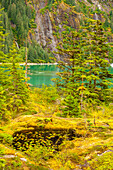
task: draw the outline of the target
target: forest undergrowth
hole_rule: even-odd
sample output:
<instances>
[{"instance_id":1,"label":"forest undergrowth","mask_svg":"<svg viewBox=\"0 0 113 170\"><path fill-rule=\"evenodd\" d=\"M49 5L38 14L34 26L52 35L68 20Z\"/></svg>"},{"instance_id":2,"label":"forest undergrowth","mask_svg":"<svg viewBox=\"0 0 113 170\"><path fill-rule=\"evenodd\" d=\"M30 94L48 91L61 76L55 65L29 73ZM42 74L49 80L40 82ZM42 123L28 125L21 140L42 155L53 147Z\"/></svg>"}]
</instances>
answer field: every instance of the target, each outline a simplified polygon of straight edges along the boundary
<instances>
[{"instance_id":1,"label":"forest undergrowth","mask_svg":"<svg viewBox=\"0 0 113 170\"><path fill-rule=\"evenodd\" d=\"M104 105L93 108L94 107L87 107L85 113L78 118L62 117L62 111L61 107L62 99L62 93L58 94L55 87L44 87L30 90L30 99L29 104L26 110L22 112L17 114L14 119L10 119L7 122L1 121L0 130L0 170L4 169L9 170L9 169L14 170L20 169L20 170L51 169L55 170L86 169L90 170L96 169L100 170L107 169L112 169L113 165L112 161L113 157L113 107L112 103L108 105L109 106Z\"/></svg>"}]
</instances>

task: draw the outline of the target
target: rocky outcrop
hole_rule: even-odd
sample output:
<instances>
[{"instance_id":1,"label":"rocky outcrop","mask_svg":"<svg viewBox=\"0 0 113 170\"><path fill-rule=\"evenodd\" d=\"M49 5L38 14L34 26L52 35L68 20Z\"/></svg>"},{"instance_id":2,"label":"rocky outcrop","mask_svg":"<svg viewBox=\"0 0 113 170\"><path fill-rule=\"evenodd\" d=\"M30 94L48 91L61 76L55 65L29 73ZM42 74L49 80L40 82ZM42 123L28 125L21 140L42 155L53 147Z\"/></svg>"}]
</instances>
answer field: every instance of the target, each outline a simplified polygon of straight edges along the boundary
<instances>
[{"instance_id":1,"label":"rocky outcrop","mask_svg":"<svg viewBox=\"0 0 113 170\"><path fill-rule=\"evenodd\" d=\"M71 7L63 2L64 1L57 3L54 4L50 7L47 6L48 2L47 0L35 0L35 2L34 7L36 12L36 16L35 21L37 25L37 27L35 30L35 37L37 42L44 48L50 49L48 50L51 51L56 51L56 46L59 40L57 36L56 37L56 33L61 33L63 29L63 22L67 21L70 26L77 29L80 25L81 19L84 20L84 14L80 12L76 12L75 8L73 7ZM98 8L101 11L105 11L108 13L109 13L111 9L110 4L113 5L111 1L110 3L108 2L106 3L102 1L103 2L101 2L97 0L96 1L92 0L89 1L85 0L84 3L87 6L91 7L90 9L94 11ZM104 22L105 20L102 14L103 13L98 13L94 12L91 16L93 19L98 20L98 19ZM77 0L75 2L79 7L80 3L78 0ZM90 11L89 14L90 16ZM57 58L58 60L58 55Z\"/></svg>"},{"instance_id":2,"label":"rocky outcrop","mask_svg":"<svg viewBox=\"0 0 113 170\"><path fill-rule=\"evenodd\" d=\"M72 11L71 7L63 3L62 3L56 6L58 7L56 9L53 5L52 10L52 11L48 9L45 9L44 13L41 12L41 10L45 8L47 4L47 2L43 0L39 0L34 6L36 12L36 16L35 21L37 25L37 27L35 30L35 37L37 42L44 48L46 48L50 50L51 51L56 51L56 46L59 40L58 40L57 36L54 35L54 32L59 32L60 34L63 29L63 20L64 22L67 18L66 14L67 12L68 16L69 25L75 28L76 28L79 26L80 20L80 16L74 11ZM58 55L57 58L58 60Z\"/></svg>"},{"instance_id":3,"label":"rocky outcrop","mask_svg":"<svg viewBox=\"0 0 113 170\"><path fill-rule=\"evenodd\" d=\"M37 25L37 28L35 29L36 41L45 48L46 47L50 48L51 50L55 50L56 44L56 42L53 35L52 23L50 19L49 12L48 10L43 14L40 13L40 10L46 6L46 4L44 0L40 1L39 0L38 7L36 4L34 5L36 12L36 17L35 21ZM51 40L51 45L48 44L48 42L50 42Z\"/></svg>"}]
</instances>

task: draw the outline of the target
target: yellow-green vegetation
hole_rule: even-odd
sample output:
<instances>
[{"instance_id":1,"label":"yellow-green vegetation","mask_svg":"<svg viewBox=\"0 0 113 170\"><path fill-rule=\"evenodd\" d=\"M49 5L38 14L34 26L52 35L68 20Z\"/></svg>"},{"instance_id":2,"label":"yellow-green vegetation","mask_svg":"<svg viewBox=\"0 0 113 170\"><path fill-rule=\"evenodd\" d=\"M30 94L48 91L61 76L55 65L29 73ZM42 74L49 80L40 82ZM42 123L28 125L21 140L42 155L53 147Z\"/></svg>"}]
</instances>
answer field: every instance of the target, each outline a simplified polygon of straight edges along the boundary
<instances>
[{"instance_id":1,"label":"yellow-green vegetation","mask_svg":"<svg viewBox=\"0 0 113 170\"><path fill-rule=\"evenodd\" d=\"M0 133L0 169L10 170L14 170L18 169L22 170L26 169L30 170L39 169L67 170L74 169L97 169L101 170L106 169L112 169L113 167L112 158L113 160L113 108L112 104L109 106L104 106L98 107L94 110L91 108L87 108L86 113L83 117L79 118L66 118L58 117L58 115L62 115L60 108L61 100L60 96L56 95L55 88L49 87L50 88L44 87L41 89L34 89L31 94L32 100L29 107L29 112L27 111L20 114L14 119L6 123L1 120Z\"/></svg>"},{"instance_id":2,"label":"yellow-green vegetation","mask_svg":"<svg viewBox=\"0 0 113 170\"><path fill-rule=\"evenodd\" d=\"M112 4L107 1L102 3L98 1L94 4L92 0L81 1L69 0L51 0L39 1L35 0L31 1L23 0L20 2L13 0L2 0L0 7L3 7L0 23L0 60L1 64L0 71L0 170L48 170L91 170L96 169L100 170L113 169L113 107L113 88L111 88L113 75L108 70L113 58L112 55L112 42L110 42L110 47L108 42L112 41L113 25L112 23L113 19ZM35 42L34 37L35 32L41 45L46 49L49 47L48 52L54 49L59 56L58 63L60 70L58 74L61 77L56 79L56 87L49 87L43 86L42 88L30 89L24 72L17 63L20 63L19 55L23 62L25 55L25 46L28 58L32 62L51 62L47 53ZM14 39L16 46L9 47L13 42ZM27 43L22 41L28 39ZM8 31L11 36L7 36ZM18 50L20 45L20 55Z\"/></svg>"}]
</instances>

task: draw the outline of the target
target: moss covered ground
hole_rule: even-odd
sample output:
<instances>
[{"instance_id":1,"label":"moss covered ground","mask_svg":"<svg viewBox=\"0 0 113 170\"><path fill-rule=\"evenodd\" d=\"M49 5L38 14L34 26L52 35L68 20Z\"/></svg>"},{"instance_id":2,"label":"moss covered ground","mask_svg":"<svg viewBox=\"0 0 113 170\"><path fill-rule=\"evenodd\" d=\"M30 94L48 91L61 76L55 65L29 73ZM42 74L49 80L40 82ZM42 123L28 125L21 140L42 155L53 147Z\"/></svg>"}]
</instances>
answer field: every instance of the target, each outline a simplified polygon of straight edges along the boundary
<instances>
[{"instance_id":1,"label":"moss covered ground","mask_svg":"<svg viewBox=\"0 0 113 170\"><path fill-rule=\"evenodd\" d=\"M1 121L0 128L0 170L36 170L34 169L44 170L48 169L55 170L75 170L73 169L80 170L112 170L113 168L113 109L113 105L107 106L102 106L98 109L94 110L90 108L86 110L86 115L80 118L63 118L58 116L62 114L59 106L61 100L54 89L48 90L35 89L31 96L32 100L29 106L27 111L20 113L13 119L11 119L7 122ZM47 90L48 94L46 96Z\"/></svg>"}]
</instances>

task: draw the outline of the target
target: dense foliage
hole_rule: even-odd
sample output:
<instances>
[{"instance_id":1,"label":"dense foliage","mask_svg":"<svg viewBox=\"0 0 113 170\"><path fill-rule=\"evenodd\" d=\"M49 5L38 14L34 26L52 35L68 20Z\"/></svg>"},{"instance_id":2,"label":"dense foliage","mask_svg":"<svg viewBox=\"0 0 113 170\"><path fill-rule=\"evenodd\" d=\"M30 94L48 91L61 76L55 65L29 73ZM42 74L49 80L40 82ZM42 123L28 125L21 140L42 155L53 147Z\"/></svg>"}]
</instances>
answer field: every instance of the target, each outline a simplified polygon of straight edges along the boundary
<instances>
[{"instance_id":1,"label":"dense foliage","mask_svg":"<svg viewBox=\"0 0 113 170\"><path fill-rule=\"evenodd\" d=\"M69 28L71 27L65 26L64 25L64 30L62 33L62 37L63 41L58 44L60 46L57 46L58 51L58 55L59 54L63 56L63 61L59 61L58 64L59 69L60 67L61 72L57 74L62 78L57 78L57 82L56 82L58 87L63 87L63 89L65 93L66 98L64 100L64 105L66 105L67 106L63 109L64 111L64 116L78 116L79 114L80 101L80 97L78 88L80 88L82 79L82 77L84 70L84 61L82 56L83 54L84 53L80 50L84 44L84 41L80 40L82 35L74 29Z\"/></svg>"},{"instance_id":2,"label":"dense foliage","mask_svg":"<svg viewBox=\"0 0 113 170\"><path fill-rule=\"evenodd\" d=\"M6 53L9 51L10 47L13 43L13 40L15 40L16 46L20 48L20 52L26 45L26 38L28 38L28 44L29 58L29 62L50 62L52 61L48 58L53 54L49 54L48 55L47 50L43 50L40 46L35 43L35 46L31 39L33 39L35 33L34 32L34 28L38 27L37 26L35 22L35 18L36 12L34 8L33 3L37 4L37 1L32 1L19 0L21 1L13 0L8 1L10 0L4 1L6 0L1 0L0 3L1 3L0 8L4 7L4 10L2 10L2 14L0 19L3 21L2 23L5 33L8 33L8 35L5 39L5 43L4 52ZM83 13L85 17L93 17L94 19L98 18L102 20L103 24L103 26L106 31L109 30L109 32L113 32L113 26L112 22L113 18L112 6L110 13L102 11L98 5L95 5L95 8L92 7L92 1L90 0L88 5L83 1L66 0L49 0L46 2L48 2L46 6L39 11L44 14L46 9L48 10L48 8L51 12L55 11L52 9L53 5L56 9L60 3L63 2L68 5L72 7L73 5L72 11L76 12ZM100 2L103 6L107 3L108 6L111 3L107 1L103 2L104 1ZM80 23L80 24L84 24L84 20L81 16ZM109 37L109 41L113 41L111 37ZM25 54L23 52L23 59L25 58Z\"/></svg>"},{"instance_id":3,"label":"dense foliage","mask_svg":"<svg viewBox=\"0 0 113 170\"><path fill-rule=\"evenodd\" d=\"M28 49L28 60L33 63L44 63L51 62L51 58L53 57L52 53L49 53L41 47L39 46L41 45L37 44L38 43L34 41L33 40L31 44L29 44Z\"/></svg>"},{"instance_id":4,"label":"dense foliage","mask_svg":"<svg viewBox=\"0 0 113 170\"><path fill-rule=\"evenodd\" d=\"M63 32L60 32L60 39L57 48L57 54L63 56L59 62L59 66L62 71L57 74L61 77L56 80L57 88L44 86L41 88L30 89L26 81L24 72L18 63L24 59L25 47L18 49L12 39L9 41L7 28L10 29L10 24L5 27L0 25L0 63L0 89L0 169L15 170L19 169L42 170L60 170L83 169L90 170L94 169L101 170L108 170L113 169L113 102L112 104L113 96L111 85L111 79L113 76L108 70L111 60L113 48L109 46L108 41L109 35L103 30L103 24L98 20L84 20L84 27L81 27L78 31L68 25L68 26L63 23ZM28 48L28 59L33 62L40 62L49 61L46 52L34 41L31 43L26 43ZM9 1L1 0L7 11ZM64 0L67 4L73 5L73 1ZM20 4L16 1L10 0L10 6L14 2ZM3 10L1 18L7 14ZM13 23L14 16L10 17ZM35 58L35 53L39 57ZM55 0L47 2L56 2ZM14 35L11 29L10 33ZM9 45L13 44L9 49ZM107 26L109 21L106 21ZM18 37L19 39L23 34Z\"/></svg>"},{"instance_id":5,"label":"dense foliage","mask_svg":"<svg viewBox=\"0 0 113 170\"><path fill-rule=\"evenodd\" d=\"M16 113L20 111L20 110L24 110L28 99L28 89L26 84L25 83L25 75L23 70L18 63L21 62L21 58L19 58L19 54L14 44L7 55L5 54L4 53L2 49L4 47L3 42L5 41L4 37L6 36L8 36L3 33L4 30L3 27L0 27L0 58L2 62L0 66L0 106L0 119L8 120L9 118L14 117L15 117Z\"/></svg>"},{"instance_id":6,"label":"dense foliage","mask_svg":"<svg viewBox=\"0 0 113 170\"><path fill-rule=\"evenodd\" d=\"M81 30L77 32L76 30L71 28L67 26L64 26L64 30L61 35L61 40L63 41L60 41L57 47L58 52L56 53L62 55L63 57L62 61L57 62L59 63L58 67L60 68L61 72L57 74L61 77L56 79L56 83L58 87L62 88L63 86L64 96L65 96L63 104L65 107L61 110L63 110L63 116L78 116L81 108L81 112L84 108L85 110L85 105L93 104L92 105L92 107L101 104L101 102L109 103L110 101L110 93L111 89L109 89L109 88L112 83L111 84L111 79L113 76L108 70L108 68L110 65L111 60L108 55L109 51L109 46L107 42L107 36L105 33L101 22L97 20L98 21L92 20L88 20L88 24L84 27L81 27Z\"/></svg>"},{"instance_id":7,"label":"dense foliage","mask_svg":"<svg viewBox=\"0 0 113 170\"><path fill-rule=\"evenodd\" d=\"M3 26L6 30L7 31L13 32L12 39L15 39L18 43L20 45L22 44L24 39L27 37L29 29L30 28L32 27L31 22L31 21L35 16L35 15L29 5L27 7L24 0L19 1L15 1L11 0L13 1L6 0L8 1L1 0L1 7L5 8L4 9L3 14L5 15L2 15ZM9 28L7 25L9 25L10 24Z\"/></svg>"},{"instance_id":8,"label":"dense foliage","mask_svg":"<svg viewBox=\"0 0 113 170\"><path fill-rule=\"evenodd\" d=\"M59 105L55 102L56 100L48 102L49 98L51 101L51 93L54 97L55 88L44 88L42 89L37 89L33 90L31 96L32 100L30 104L35 111L31 110L26 112L22 112L21 116L16 117L16 119L12 119L7 125L1 124L0 131L0 168L2 169L7 167L8 170L12 169L13 170L19 169L28 168L32 170L37 169L46 170L51 169L55 170L64 169L72 169L80 167L82 169L84 166L86 170L90 170L93 168L100 170L104 169L112 169L113 163L112 164L113 155L112 151L113 137L113 106L111 105L110 107L102 106L101 110L96 111L88 108L86 114L86 121L82 118L72 118L74 119L61 118L56 115L61 112L59 109ZM59 96L55 96L56 99ZM93 120L95 115L95 121Z\"/></svg>"},{"instance_id":9,"label":"dense foliage","mask_svg":"<svg viewBox=\"0 0 113 170\"><path fill-rule=\"evenodd\" d=\"M108 54L109 52L109 47L107 38L107 34L104 32L103 25L99 20L95 21L91 20L87 20L89 21L87 22L91 24L86 25L85 29L87 29L88 30L84 32L87 34L86 43L86 45L84 49L85 50L85 54L86 70L87 70L86 77L85 87L86 87L88 91L86 95L89 101L91 102L92 99L96 101L96 103L98 103L102 101L107 103L109 98L107 95L109 88L111 84L110 83L113 76L108 70L108 67L110 67L111 59ZM92 98L91 100L89 99Z\"/></svg>"},{"instance_id":10,"label":"dense foliage","mask_svg":"<svg viewBox=\"0 0 113 170\"><path fill-rule=\"evenodd\" d=\"M112 2L108 1L110 0L104 1L99 1L101 5L96 5L99 3L95 4L95 7L93 7L93 5L91 4L93 4L92 0L88 0L89 4L88 4L83 0L74 2L76 1L73 0L48 0L48 5L50 9L52 6L52 4L57 3L55 4L60 4L60 2L63 2L69 5L74 7L73 9L77 12L82 13L87 17L93 17L93 19L97 19L97 18L101 20L104 24L103 26L106 30L110 29L110 33L111 31L113 34L113 17ZM107 5L111 7L111 8L110 12L104 12L104 11L100 9L102 8L106 5ZM83 21L81 17L81 23L82 25L84 21ZM104 20L102 18L103 16Z\"/></svg>"},{"instance_id":11,"label":"dense foliage","mask_svg":"<svg viewBox=\"0 0 113 170\"><path fill-rule=\"evenodd\" d=\"M43 50L38 44L30 39L29 36L30 35L32 36L34 33L34 28L38 27L37 26L34 21L35 19L35 11L34 7L30 4L28 3L26 4L24 0L19 1L11 0L13 1L6 0L8 1L1 0L0 8L5 8L1 12L0 20L2 21L0 24L4 29L4 33L6 33L8 34L6 38L5 36L5 41L4 43L5 45L3 49L4 53L8 53L11 45L13 44L13 42L14 40L18 48L20 48L20 51L23 51L23 61L25 61L25 48L24 48L26 45L26 37L28 40L27 46L28 48L28 56L29 62L50 62L49 56L50 58L52 54L48 54L47 51Z\"/></svg>"}]
</instances>

